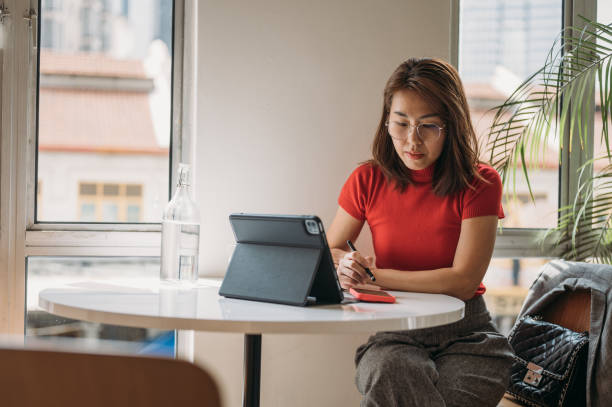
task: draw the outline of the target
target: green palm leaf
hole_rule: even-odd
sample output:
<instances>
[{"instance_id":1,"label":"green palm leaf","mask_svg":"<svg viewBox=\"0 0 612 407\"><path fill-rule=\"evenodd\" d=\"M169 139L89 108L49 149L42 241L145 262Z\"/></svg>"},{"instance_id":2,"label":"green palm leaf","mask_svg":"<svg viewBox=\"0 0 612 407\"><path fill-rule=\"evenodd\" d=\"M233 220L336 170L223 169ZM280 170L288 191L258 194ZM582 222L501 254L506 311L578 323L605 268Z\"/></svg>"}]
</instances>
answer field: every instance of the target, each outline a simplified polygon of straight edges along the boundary
<instances>
[{"instance_id":1,"label":"green palm leaf","mask_svg":"<svg viewBox=\"0 0 612 407\"><path fill-rule=\"evenodd\" d=\"M550 50L544 65L529 77L499 106L495 108L494 119L489 131L486 147L491 164L499 171L505 186L516 185L518 177L522 174L533 200L533 195L529 172L534 163L542 161L550 144L556 141L562 151L574 145L574 140L579 141L580 148L585 150L592 147L587 145L590 119L589 115L595 108L596 91L598 92L602 119L601 142L606 151L604 155L589 161L580 168L578 183L578 192L572 204L559 209L560 214L558 226L546 233L545 240L554 236L555 242L561 249L561 257L573 260L587 260L612 263L612 151L609 138L610 121L612 117L612 27L585 19L583 29L568 28L561 33ZM603 167L596 176L591 175L594 164Z\"/></svg>"}]
</instances>

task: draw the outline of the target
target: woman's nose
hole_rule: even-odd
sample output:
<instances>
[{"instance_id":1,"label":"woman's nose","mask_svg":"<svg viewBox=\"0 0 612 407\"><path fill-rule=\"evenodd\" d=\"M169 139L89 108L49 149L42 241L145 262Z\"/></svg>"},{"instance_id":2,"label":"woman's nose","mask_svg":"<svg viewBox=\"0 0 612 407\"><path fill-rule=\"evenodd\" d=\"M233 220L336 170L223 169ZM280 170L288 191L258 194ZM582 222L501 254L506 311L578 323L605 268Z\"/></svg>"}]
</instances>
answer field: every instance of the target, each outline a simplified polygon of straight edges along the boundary
<instances>
[{"instance_id":1,"label":"woman's nose","mask_svg":"<svg viewBox=\"0 0 612 407\"><path fill-rule=\"evenodd\" d=\"M407 130L406 141L411 144L421 144L422 142L419 137L417 129L417 126L410 126Z\"/></svg>"}]
</instances>

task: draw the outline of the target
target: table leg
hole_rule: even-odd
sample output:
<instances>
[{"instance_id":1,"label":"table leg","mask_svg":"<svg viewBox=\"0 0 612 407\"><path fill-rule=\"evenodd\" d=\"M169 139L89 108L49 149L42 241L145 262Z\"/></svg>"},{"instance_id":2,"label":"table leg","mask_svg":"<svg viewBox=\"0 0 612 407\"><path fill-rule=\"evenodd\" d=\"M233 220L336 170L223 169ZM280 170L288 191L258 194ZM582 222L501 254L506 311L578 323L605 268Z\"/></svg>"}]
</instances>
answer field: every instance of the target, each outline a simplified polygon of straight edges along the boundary
<instances>
[{"instance_id":1,"label":"table leg","mask_svg":"<svg viewBox=\"0 0 612 407\"><path fill-rule=\"evenodd\" d=\"M244 347L244 379L243 402L243 407L259 407L260 393L261 361L261 334L245 334Z\"/></svg>"}]
</instances>

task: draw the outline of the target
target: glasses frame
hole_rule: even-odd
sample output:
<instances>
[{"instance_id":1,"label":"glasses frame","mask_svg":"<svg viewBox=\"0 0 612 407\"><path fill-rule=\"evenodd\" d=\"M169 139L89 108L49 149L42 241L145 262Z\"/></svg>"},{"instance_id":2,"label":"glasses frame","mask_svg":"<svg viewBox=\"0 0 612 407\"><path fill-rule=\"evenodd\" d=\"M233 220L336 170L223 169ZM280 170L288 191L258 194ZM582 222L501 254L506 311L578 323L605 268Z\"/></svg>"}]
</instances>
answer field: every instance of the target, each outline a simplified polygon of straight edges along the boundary
<instances>
[{"instance_id":1,"label":"glasses frame","mask_svg":"<svg viewBox=\"0 0 612 407\"><path fill-rule=\"evenodd\" d=\"M437 141L442 133L442 130L446 128L445 124L440 125L433 123L419 123L414 125L407 123L407 134L403 137L396 137L391 134L389 130L389 119L385 123L385 127L387 128L387 132L392 139L399 141L406 141L409 135L412 131L412 129L416 129L417 138L423 143ZM424 125L432 125L438 127L438 136L431 140L427 140L423 138L423 137L420 133L419 127Z\"/></svg>"}]
</instances>

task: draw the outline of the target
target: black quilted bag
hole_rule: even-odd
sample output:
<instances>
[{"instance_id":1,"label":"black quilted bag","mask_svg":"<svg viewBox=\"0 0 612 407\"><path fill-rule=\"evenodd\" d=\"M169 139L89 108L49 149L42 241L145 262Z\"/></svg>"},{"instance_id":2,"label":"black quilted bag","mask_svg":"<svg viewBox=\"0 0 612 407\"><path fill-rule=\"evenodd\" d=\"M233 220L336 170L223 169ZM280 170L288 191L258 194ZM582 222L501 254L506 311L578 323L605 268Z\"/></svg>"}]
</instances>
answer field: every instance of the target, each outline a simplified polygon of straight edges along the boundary
<instances>
[{"instance_id":1,"label":"black quilted bag","mask_svg":"<svg viewBox=\"0 0 612 407\"><path fill-rule=\"evenodd\" d=\"M509 336L509 341L515 352L515 361L511 369L510 385L508 392L525 404L532 406L572 406L584 406L586 402L586 369L588 345L588 333L578 333L558 325L540 320L536 317L524 316L514 327Z\"/></svg>"}]
</instances>

